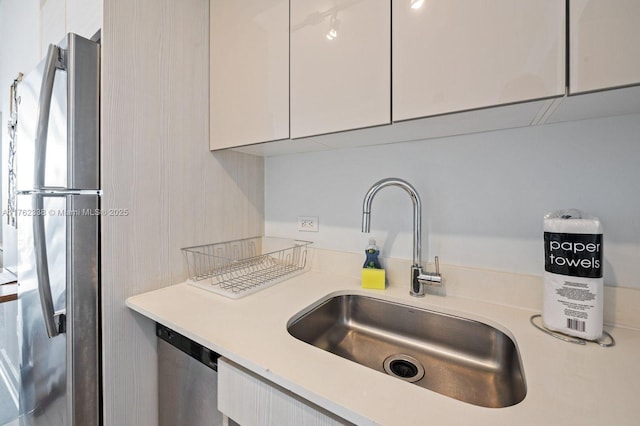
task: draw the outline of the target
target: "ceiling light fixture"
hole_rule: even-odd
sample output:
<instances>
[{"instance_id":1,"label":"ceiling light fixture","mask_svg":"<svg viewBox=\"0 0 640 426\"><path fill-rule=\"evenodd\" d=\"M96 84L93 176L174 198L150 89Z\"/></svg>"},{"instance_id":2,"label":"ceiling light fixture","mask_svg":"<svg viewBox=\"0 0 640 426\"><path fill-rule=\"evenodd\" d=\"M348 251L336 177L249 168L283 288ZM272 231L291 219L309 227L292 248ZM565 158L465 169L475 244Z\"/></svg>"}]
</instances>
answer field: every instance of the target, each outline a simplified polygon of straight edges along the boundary
<instances>
[{"instance_id":1,"label":"ceiling light fixture","mask_svg":"<svg viewBox=\"0 0 640 426\"><path fill-rule=\"evenodd\" d=\"M411 0L410 5L411 9L416 10L421 9L424 4L425 0Z\"/></svg>"},{"instance_id":2,"label":"ceiling light fixture","mask_svg":"<svg viewBox=\"0 0 640 426\"><path fill-rule=\"evenodd\" d=\"M338 37L339 22L337 18L337 14L334 13L330 18L330 27L327 33L326 32L326 37L329 41L333 40Z\"/></svg>"}]
</instances>

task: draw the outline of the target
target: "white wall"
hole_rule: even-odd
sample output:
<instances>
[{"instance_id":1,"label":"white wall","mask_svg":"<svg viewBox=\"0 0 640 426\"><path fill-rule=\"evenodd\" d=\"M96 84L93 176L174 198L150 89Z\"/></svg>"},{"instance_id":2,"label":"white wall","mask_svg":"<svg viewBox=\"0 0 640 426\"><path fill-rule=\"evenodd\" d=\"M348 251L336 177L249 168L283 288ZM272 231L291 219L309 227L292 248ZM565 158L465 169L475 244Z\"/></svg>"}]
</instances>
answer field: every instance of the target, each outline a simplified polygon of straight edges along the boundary
<instances>
[{"instance_id":1,"label":"white wall","mask_svg":"<svg viewBox=\"0 0 640 426\"><path fill-rule=\"evenodd\" d=\"M6 187L7 178L8 138L7 124L10 116L9 103L10 86L17 77L19 72L26 73L36 66L40 58L40 0L1 0L0 5L0 110L3 114L0 126L2 145L2 153L0 158L2 173L0 181L0 191L2 195L2 210L6 209L8 197ZM4 250L5 262L8 266L15 265L16 259L15 247L16 243L16 234L15 227L8 226L5 216L2 216L2 238Z\"/></svg>"},{"instance_id":2,"label":"white wall","mask_svg":"<svg viewBox=\"0 0 640 426\"><path fill-rule=\"evenodd\" d=\"M379 179L392 176L405 179L416 187L423 202L423 262L437 254L444 263L540 275L543 271L542 219L545 213L558 209L575 207L600 217L604 225L605 284L640 288L637 267L640 256L640 114L508 130L374 147L273 157L266 159L266 183L265 228L267 234L314 240L317 247L362 253L369 236L360 232L363 197L371 185ZM372 208L372 233L386 256L411 259L412 254L412 219L410 198L399 188L386 188L376 195ZM296 216L319 216L320 229L318 233L297 232Z\"/></svg>"},{"instance_id":3,"label":"white wall","mask_svg":"<svg viewBox=\"0 0 640 426\"><path fill-rule=\"evenodd\" d=\"M125 307L126 297L185 281L186 269L180 247L263 234L264 219L263 159L230 151L214 155L208 150L209 49L208 36L209 0L112 0L105 2L103 34L102 143L103 208L128 209L130 215L123 217L105 217L102 230L102 261L104 400L105 425L157 425L157 367L155 330L153 322Z\"/></svg>"}]
</instances>

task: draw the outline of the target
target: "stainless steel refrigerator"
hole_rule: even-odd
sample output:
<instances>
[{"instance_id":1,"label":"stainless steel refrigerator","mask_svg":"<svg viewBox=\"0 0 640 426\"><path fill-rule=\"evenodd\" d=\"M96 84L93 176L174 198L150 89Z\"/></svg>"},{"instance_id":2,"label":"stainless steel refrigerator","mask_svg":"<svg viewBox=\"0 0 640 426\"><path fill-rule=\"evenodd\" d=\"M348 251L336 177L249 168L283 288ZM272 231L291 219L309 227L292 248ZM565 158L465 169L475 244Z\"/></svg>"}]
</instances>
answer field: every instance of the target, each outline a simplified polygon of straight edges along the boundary
<instances>
[{"instance_id":1,"label":"stainless steel refrigerator","mask_svg":"<svg viewBox=\"0 0 640 426\"><path fill-rule=\"evenodd\" d=\"M27 75L19 87L20 104L16 145L18 261L18 337L20 341L20 425L64 426L68 425L89 426L101 423L100 310L100 256L99 249L100 209L99 134L99 92L100 44L69 33L59 46L50 45L45 60L32 72Z\"/></svg>"}]
</instances>

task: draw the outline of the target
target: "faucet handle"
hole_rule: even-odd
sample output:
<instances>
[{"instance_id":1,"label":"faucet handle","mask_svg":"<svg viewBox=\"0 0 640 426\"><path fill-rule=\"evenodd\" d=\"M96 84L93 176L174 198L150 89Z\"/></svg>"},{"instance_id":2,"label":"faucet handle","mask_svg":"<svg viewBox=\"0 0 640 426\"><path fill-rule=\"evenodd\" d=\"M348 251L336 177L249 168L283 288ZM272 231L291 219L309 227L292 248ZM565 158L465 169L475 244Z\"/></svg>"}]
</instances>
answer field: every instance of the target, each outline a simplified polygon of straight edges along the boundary
<instances>
[{"instance_id":1,"label":"faucet handle","mask_svg":"<svg viewBox=\"0 0 640 426\"><path fill-rule=\"evenodd\" d=\"M425 272L420 268L419 274L416 278L420 283L432 285L437 286L442 286L442 277L440 273L439 266L439 260L438 256L435 256L435 266L436 272Z\"/></svg>"}]
</instances>

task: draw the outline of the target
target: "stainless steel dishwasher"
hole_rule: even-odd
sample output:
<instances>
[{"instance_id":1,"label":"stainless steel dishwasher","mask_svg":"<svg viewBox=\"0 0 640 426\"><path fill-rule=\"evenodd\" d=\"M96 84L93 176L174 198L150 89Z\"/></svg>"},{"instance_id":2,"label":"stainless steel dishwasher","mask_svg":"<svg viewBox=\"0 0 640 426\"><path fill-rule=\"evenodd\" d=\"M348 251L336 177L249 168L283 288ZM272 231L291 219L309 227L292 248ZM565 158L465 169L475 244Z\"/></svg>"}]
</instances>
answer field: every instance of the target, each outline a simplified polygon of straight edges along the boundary
<instances>
[{"instance_id":1,"label":"stainless steel dishwasher","mask_svg":"<svg viewBox=\"0 0 640 426\"><path fill-rule=\"evenodd\" d=\"M217 408L217 364L218 354L167 327L157 323L156 327L158 355L159 426L214 426L231 425L236 424L225 418Z\"/></svg>"}]
</instances>

